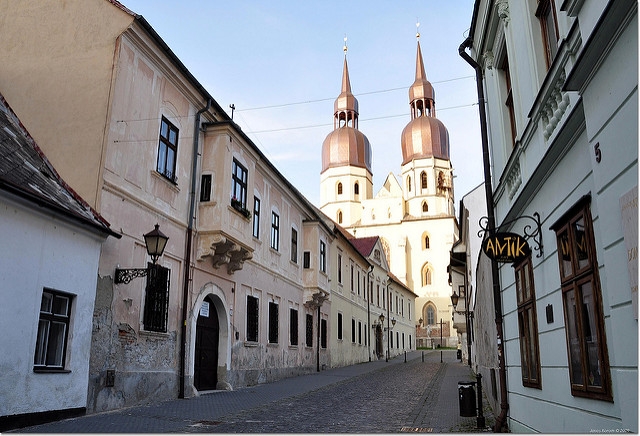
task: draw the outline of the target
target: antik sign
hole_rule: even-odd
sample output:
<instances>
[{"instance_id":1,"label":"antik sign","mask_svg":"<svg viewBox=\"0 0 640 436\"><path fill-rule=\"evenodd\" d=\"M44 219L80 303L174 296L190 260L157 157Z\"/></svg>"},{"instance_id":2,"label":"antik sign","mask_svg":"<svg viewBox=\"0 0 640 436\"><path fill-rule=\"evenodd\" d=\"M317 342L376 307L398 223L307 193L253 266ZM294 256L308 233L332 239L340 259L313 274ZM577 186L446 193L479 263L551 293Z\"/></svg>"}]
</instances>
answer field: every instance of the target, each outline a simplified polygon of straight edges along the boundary
<instances>
[{"instance_id":1,"label":"antik sign","mask_svg":"<svg viewBox=\"0 0 640 436\"><path fill-rule=\"evenodd\" d=\"M487 238L483 241L482 248L483 252L490 258L498 262L507 263L515 263L530 255L530 248L525 238L517 234L505 232L503 233L497 233Z\"/></svg>"}]
</instances>

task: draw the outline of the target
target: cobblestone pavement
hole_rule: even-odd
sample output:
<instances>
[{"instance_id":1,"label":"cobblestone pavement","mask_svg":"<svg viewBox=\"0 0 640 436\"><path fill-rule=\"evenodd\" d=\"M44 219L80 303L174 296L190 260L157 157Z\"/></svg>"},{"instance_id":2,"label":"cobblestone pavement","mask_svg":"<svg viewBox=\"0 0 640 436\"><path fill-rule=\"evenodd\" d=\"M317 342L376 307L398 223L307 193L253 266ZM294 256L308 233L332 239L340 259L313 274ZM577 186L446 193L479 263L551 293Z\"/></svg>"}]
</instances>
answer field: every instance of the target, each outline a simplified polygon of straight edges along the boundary
<instances>
[{"instance_id":1,"label":"cobblestone pavement","mask_svg":"<svg viewBox=\"0 0 640 436\"><path fill-rule=\"evenodd\" d=\"M459 417L457 382L474 380L469 367L456 360L455 350L410 352L406 359L401 355L387 362L383 360L334 369L234 391L219 391L192 399L167 401L153 405L91 415L20 429L15 432L52 433L56 432L73 433L159 433L163 432L198 433L324 433L475 432L487 430L475 428L476 418Z\"/></svg>"}]
</instances>

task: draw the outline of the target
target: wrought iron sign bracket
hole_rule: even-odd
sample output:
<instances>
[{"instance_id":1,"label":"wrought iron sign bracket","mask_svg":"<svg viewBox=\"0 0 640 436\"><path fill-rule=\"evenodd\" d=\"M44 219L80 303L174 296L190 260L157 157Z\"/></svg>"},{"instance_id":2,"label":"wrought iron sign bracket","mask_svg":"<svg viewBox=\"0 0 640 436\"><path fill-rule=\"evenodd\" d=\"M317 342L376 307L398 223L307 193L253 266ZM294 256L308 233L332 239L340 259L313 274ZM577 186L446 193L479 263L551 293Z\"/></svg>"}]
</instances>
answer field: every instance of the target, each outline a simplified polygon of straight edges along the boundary
<instances>
[{"instance_id":1,"label":"wrought iron sign bracket","mask_svg":"<svg viewBox=\"0 0 640 436\"><path fill-rule=\"evenodd\" d=\"M115 272L115 276L114 283L118 284L123 283L127 284L131 282L134 278L147 276L149 269L147 268L142 268L122 269L116 268Z\"/></svg>"},{"instance_id":2,"label":"wrought iron sign bracket","mask_svg":"<svg viewBox=\"0 0 640 436\"><path fill-rule=\"evenodd\" d=\"M523 237L528 241L531 237L536 244L533 248L539 253L535 256L539 258L543 256L543 250L542 231L540 215L538 212L534 212L532 216L521 216L509 221L504 222L496 229L492 231L492 230L488 228L488 217L485 216L479 219L479 223L481 230L478 231L478 236L484 239L487 233L496 233L500 231L500 229L522 219L532 220L535 224L526 224L523 228Z\"/></svg>"}]
</instances>

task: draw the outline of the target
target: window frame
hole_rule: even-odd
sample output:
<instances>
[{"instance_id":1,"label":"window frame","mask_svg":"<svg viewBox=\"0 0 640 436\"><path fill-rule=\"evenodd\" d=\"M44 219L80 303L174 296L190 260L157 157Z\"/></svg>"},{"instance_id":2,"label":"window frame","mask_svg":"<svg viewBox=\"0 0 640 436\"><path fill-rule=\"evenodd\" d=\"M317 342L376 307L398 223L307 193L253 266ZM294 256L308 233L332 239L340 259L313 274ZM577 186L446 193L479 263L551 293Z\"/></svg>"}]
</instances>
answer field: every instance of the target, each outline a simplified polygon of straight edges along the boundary
<instances>
[{"instance_id":1,"label":"window frame","mask_svg":"<svg viewBox=\"0 0 640 436\"><path fill-rule=\"evenodd\" d=\"M290 320L289 338L290 342L290 346L294 346L294 347L298 346L298 310L294 308L290 308L289 312Z\"/></svg>"},{"instance_id":2,"label":"window frame","mask_svg":"<svg viewBox=\"0 0 640 436\"><path fill-rule=\"evenodd\" d=\"M292 262L297 264L298 244L298 234L297 230L293 226L291 229L291 250L290 259Z\"/></svg>"},{"instance_id":3,"label":"window frame","mask_svg":"<svg viewBox=\"0 0 640 436\"><path fill-rule=\"evenodd\" d=\"M320 253L318 254L320 255L319 259L320 265L319 264L320 270L321 272L326 273L327 271L327 247L325 242L321 240L319 246Z\"/></svg>"},{"instance_id":4,"label":"window frame","mask_svg":"<svg viewBox=\"0 0 640 436\"><path fill-rule=\"evenodd\" d=\"M268 303L268 344L279 344L279 304L273 300Z\"/></svg>"},{"instance_id":5,"label":"window frame","mask_svg":"<svg viewBox=\"0 0 640 436\"><path fill-rule=\"evenodd\" d=\"M232 207L246 210L247 206L248 188L248 169L235 158L233 158L232 165L232 182L231 187L232 203Z\"/></svg>"},{"instance_id":6,"label":"window frame","mask_svg":"<svg viewBox=\"0 0 640 436\"><path fill-rule=\"evenodd\" d=\"M513 265L514 269L516 289L520 349L521 367L521 376L523 386L542 389L539 341L538 323L537 319L536 298L534 280L533 267L531 256L528 256L518 264Z\"/></svg>"},{"instance_id":7,"label":"window frame","mask_svg":"<svg viewBox=\"0 0 640 436\"><path fill-rule=\"evenodd\" d=\"M145 293L143 315L143 330L161 333L167 333L168 329L169 296L170 288L170 269L157 264L148 263L147 268L147 282L145 288Z\"/></svg>"},{"instance_id":8,"label":"window frame","mask_svg":"<svg viewBox=\"0 0 640 436\"><path fill-rule=\"evenodd\" d=\"M274 211L272 211L271 230L271 238L270 245L273 250L279 251L279 229L280 231L279 224L280 224L279 215Z\"/></svg>"},{"instance_id":9,"label":"window frame","mask_svg":"<svg viewBox=\"0 0 640 436\"><path fill-rule=\"evenodd\" d=\"M247 295L246 304L247 304L246 317L246 341L256 343L259 341L259 298L251 295Z\"/></svg>"},{"instance_id":10,"label":"window frame","mask_svg":"<svg viewBox=\"0 0 640 436\"><path fill-rule=\"evenodd\" d=\"M260 235L260 227L261 199L254 195L253 216L253 222L252 233L253 237L259 239Z\"/></svg>"},{"instance_id":11,"label":"window frame","mask_svg":"<svg viewBox=\"0 0 640 436\"><path fill-rule=\"evenodd\" d=\"M567 352L571 391L573 396L609 401L613 401L604 317L603 300L599 277L592 218L590 211L591 197L588 195L583 198L558 220L551 228L556 234L557 249L565 326ZM589 347L588 339L594 336L595 329L597 360L596 364L600 367L601 377L601 386L590 386L586 379L589 372L589 351L584 348ZM583 304L584 300L583 287L586 283L591 285L591 307L593 314L588 312L589 307ZM578 245L576 238L577 229L579 221L583 222L582 244ZM592 315L594 325L588 324L590 336L585 336L585 309L588 318ZM570 310L571 294L573 294L573 300L581 303L582 310ZM577 342L578 348L573 350L578 352L579 362L575 362L572 353L572 342ZM581 262L586 255L586 262L583 266ZM580 369L580 374L573 373L576 369ZM582 377L583 381L579 383L578 376ZM567 266L571 266L571 271L567 271ZM573 321L577 324L571 324L573 314ZM572 340L574 333L576 341Z\"/></svg>"},{"instance_id":12,"label":"window frame","mask_svg":"<svg viewBox=\"0 0 640 436\"><path fill-rule=\"evenodd\" d=\"M305 344L308 348L313 346L314 326L313 319L313 315L309 313L307 313L305 319Z\"/></svg>"},{"instance_id":13,"label":"window frame","mask_svg":"<svg viewBox=\"0 0 640 436\"><path fill-rule=\"evenodd\" d=\"M500 68L504 76L504 81L506 98L504 100L504 104L507 109L507 113L510 127L511 141L512 150L515 146L517 133L515 111L513 99L513 92L508 57L505 50L505 55Z\"/></svg>"},{"instance_id":14,"label":"window frame","mask_svg":"<svg viewBox=\"0 0 640 436\"><path fill-rule=\"evenodd\" d=\"M49 288L44 288L41 295L41 301L38 320L38 326L35 346L34 350L33 367L33 372L65 372L67 352L69 341L72 311L74 295ZM51 324L62 324L64 327L62 333L62 339L56 339L54 348L50 346L55 338L55 333L51 328ZM67 301L65 313L56 313L55 306L56 299ZM48 311L43 311L45 300L45 295L51 295ZM55 351L53 357L56 361L50 363L51 351ZM46 323L46 331L41 330Z\"/></svg>"},{"instance_id":15,"label":"window frame","mask_svg":"<svg viewBox=\"0 0 640 436\"><path fill-rule=\"evenodd\" d=\"M343 315L340 311L337 314L337 329L336 327L337 332L337 336L336 336L339 341L343 340Z\"/></svg>"},{"instance_id":16,"label":"window frame","mask_svg":"<svg viewBox=\"0 0 640 436\"><path fill-rule=\"evenodd\" d=\"M166 179L175 184L177 179L176 174L176 169L178 153L179 129L169 121L166 117L162 116L161 119L158 146L158 152L156 166L156 171ZM172 140L171 133L175 133L175 138ZM166 125L166 134L162 134ZM171 163L169 163L169 157L172 156Z\"/></svg>"},{"instance_id":17,"label":"window frame","mask_svg":"<svg viewBox=\"0 0 640 436\"><path fill-rule=\"evenodd\" d=\"M550 68L554 59L557 54L559 46L559 32L555 6L554 0L538 0L538 5L535 14L540 23L543 43L545 54L545 59L547 70Z\"/></svg>"},{"instance_id":18,"label":"window frame","mask_svg":"<svg viewBox=\"0 0 640 436\"><path fill-rule=\"evenodd\" d=\"M207 202L211 201L212 178L212 174L201 174L200 197L200 202Z\"/></svg>"}]
</instances>

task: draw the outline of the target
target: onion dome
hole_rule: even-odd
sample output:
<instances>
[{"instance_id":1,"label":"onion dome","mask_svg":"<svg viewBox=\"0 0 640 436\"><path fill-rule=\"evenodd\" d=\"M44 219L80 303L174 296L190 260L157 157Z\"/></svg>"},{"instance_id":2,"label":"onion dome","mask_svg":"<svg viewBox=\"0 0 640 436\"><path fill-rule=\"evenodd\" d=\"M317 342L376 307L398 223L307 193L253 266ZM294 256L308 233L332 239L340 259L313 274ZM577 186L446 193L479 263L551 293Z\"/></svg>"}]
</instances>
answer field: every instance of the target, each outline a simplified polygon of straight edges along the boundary
<instances>
[{"instance_id":1,"label":"onion dome","mask_svg":"<svg viewBox=\"0 0 640 436\"><path fill-rule=\"evenodd\" d=\"M419 40L417 47L416 72L415 80L409 90L409 95L411 110L411 120L403 130L401 138L401 143L403 158L403 165L415 159L435 157L441 159L450 160L448 131L442 122L435 117L435 93L431 84L426 78Z\"/></svg>"},{"instance_id":2,"label":"onion dome","mask_svg":"<svg viewBox=\"0 0 640 436\"><path fill-rule=\"evenodd\" d=\"M334 130L325 138L322 148L322 168L321 173L332 167L351 166L366 168L371 174L372 153L370 143L364 134L358 130L358 101L352 93L348 71L347 61L345 56L343 71L341 92L334 104Z\"/></svg>"}]
</instances>

